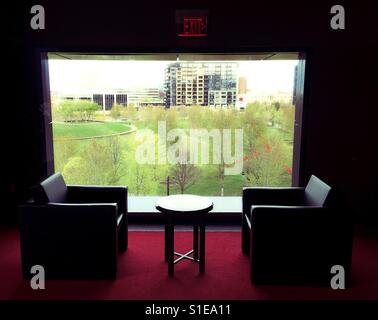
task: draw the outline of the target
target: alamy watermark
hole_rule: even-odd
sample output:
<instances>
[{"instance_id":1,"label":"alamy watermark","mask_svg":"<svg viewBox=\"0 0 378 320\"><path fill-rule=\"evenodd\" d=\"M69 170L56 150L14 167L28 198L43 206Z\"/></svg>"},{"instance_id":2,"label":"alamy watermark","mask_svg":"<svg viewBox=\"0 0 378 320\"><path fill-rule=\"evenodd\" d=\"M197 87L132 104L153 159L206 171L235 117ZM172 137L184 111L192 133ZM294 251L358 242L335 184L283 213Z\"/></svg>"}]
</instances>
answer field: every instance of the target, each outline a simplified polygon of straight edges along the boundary
<instances>
[{"instance_id":1,"label":"alamy watermark","mask_svg":"<svg viewBox=\"0 0 378 320\"><path fill-rule=\"evenodd\" d=\"M335 274L331 279L330 284L331 288L335 290L340 289L345 289L345 271L343 266L339 265L333 265L331 269L331 274Z\"/></svg>"},{"instance_id":2,"label":"alamy watermark","mask_svg":"<svg viewBox=\"0 0 378 320\"><path fill-rule=\"evenodd\" d=\"M177 128L167 131L166 121L158 121L158 127L157 138L153 130L147 129L141 129L136 132L136 138L140 143L137 148L135 154L135 159L137 163L142 164L199 164L225 164L225 175L236 175L242 173L243 165L243 129L214 129L208 130L203 128L195 129L181 129Z\"/></svg>"},{"instance_id":3,"label":"alamy watermark","mask_svg":"<svg viewBox=\"0 0 378 320\"><path fill-rule=\"evenodd\" d=\"M45 271L43 266L39 265L33 265L31 269L30 273L35 275L30 279L30 285L33 290L44 289L45 289Z\"/></svg>"},{"instance_id":4,"label":"alamy watermark","mask_svg":"<svg viewBox=\"0 0 378 320\"><path fill-rule=\"evenodd\" d=\"M334 14L331 19L330 21L330 25L333 30L340 30L338 29L344 30L345 28L345 10L343 6L341 5L335 5L331 7L330 13L333 14Z\"/></svg>"},{"instance_id":5,"label":"alamy watermark","mask_svg":"<svg viewBox=\"0 0 378 320\"><path fill-rule=\"evenodd\" d=\"M33 16L30 21L30 25L33 30L44 29L45 29L45 10L43 6L41 5L35 5L31 7L30 13L34 15Z\"/></svg>"}]
</instances>

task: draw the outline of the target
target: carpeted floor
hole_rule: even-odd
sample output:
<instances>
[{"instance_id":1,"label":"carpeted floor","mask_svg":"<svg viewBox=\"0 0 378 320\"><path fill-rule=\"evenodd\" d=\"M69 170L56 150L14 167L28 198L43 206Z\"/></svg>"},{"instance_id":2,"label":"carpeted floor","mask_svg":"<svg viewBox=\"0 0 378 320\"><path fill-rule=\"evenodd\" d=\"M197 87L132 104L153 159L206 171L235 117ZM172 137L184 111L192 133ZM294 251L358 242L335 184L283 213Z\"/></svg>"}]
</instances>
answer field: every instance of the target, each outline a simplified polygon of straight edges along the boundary
<instances>
[{"instance_id":1,"label":"carpeted floor","mask_svg":"<svg viewBox=\"0 0 378 320\"><path fill-rule=\"evenodd\" d=\"M262 286L255 286L250 283L249 276L249 258L241 254L240 246L240 233L223 231L219 232L208 232L206 236L206 272L201 276L198 271L198 265L189 261L183 261L175 266L175 278L168 278L167 271L167 266L163 259L163 231L129 231L129 248L127 252L119 257L117 281L46 281L46 290L32 290L28 282L22 280L20 268L20 257L18 233L17 229L1 229L0 231L0 299L126 299L141 300L158 299L162 300L169 299L228 299L232 300L259 299L378 299L378 237L375 235L358 232L355 238L353 252L353 287L345 290L333 290L329 288ZM192 241L191 233L182 231L175 234L175 241L176 251L184 251L191 248Z\"/></svg>"}]
</instances>

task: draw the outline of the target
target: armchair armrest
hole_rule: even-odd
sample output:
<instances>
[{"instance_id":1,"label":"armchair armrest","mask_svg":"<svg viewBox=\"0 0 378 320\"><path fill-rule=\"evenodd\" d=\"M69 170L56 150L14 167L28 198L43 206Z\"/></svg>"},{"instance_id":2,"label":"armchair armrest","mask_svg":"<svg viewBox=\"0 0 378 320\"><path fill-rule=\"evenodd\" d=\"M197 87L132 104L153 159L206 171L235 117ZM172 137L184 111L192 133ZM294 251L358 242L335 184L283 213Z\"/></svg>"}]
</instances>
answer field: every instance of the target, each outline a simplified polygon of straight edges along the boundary
<instances>
[{"instance_id":1,"label":"armchair armrest","mask_svg":"<svg viewBox=\"0 0 378 320\"><path fill-rule=\"evenodd\" d=\"M242 198L243 204L243 214L249 216L252 205L274 205L278 206L287 205L302 205L304 197L304 188L293 187L283 188L272 188L245 187L243 190L243 194Z\"/></svg>"},{"instance_id":2,"label":"armchair armrest","mask_svg":"<svg viewBox=\"0 0 378 320\"><path fill-rule=\"evenodd\" d=\"M79 227L89 227L97 224L103 228L109 227L111 229L117 227L117 221L118 209L116 203L83 203L79 204L65 203L49 203L45 205L28 205L20 206L20 225L34 226L38 224L49 226L50 229L53 224L59 226L67 223L71 223Z\"/></svg>"},{"instance_id":3,"label":"armchair armrest","mask_svg":"<svg viewBox=\"0 0 378 320\"><path fill-rule=\"evenodd\" d=\"M127 214L127 198L128 188L124 186L91 186L67 185L68 198L68 202L77 203L111 203L116 202L118 206L118 213L121 214L122 213Z\"/></svg>"},{"instance_id":4,"label":"armchair armrest","mask_svg":"<svg viewBox=\"0 0 378 320\"><path fill-rule=\"evenodd\" d=\"M312 219L322 220L320 215L325 214L327 210L323 207L313 206L279 206L253 205L251 208L251 220L253 227L257 224L266 223L278 224L287 222L291 220L296 222L303 221L309 221Z\"/></svg>"}]
</instances>

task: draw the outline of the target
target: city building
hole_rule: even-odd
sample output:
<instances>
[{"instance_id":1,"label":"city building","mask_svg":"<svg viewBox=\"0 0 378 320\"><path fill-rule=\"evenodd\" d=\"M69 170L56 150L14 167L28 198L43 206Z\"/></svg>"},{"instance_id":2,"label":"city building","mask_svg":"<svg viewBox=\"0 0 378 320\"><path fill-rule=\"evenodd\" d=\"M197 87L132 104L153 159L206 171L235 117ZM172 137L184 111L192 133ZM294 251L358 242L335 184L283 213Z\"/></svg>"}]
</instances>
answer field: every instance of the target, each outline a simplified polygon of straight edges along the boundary
<instances>
[{"instance_id":1,"label":"city building","mask_svg":"<svg viewBox=\"0 0 378 320\"><path fill-rule=\"evenodd\" d=\"M103 110L110 110L114 104L118 104L120 105L127 106L128 100L128 98L127 94L123 93L97 93L92 95L92 101L98 104L103 107Z\"/></svg>"},{"instance_id":2,"label":"city building","mask_svg":"<svg viewBox=\"0 0 378 320\"><path fill-rule=\"evenodd\" d=\"M242 95L247 93L247 79L244 77L239 77L238 82L238 94L241 94Z\"/></svg>"},{"instance_id":3,"label":"city building","mask_svg":"<svg viewBox=\"0 0 378 320\"><path fill-rule=\"evenodd\" d=\"M120 105L127 106L128 101L128 97L126 93L116 92L100 92L90 93L79 93L69 94L65 93L65 94L58 93L54 93L55 101L64 100L84 100L91 101L98 104L102 107L104 111L111 109L114 104L118 104Z\"/></svg>"},{"instance_id":4,"label":"city building","mask_svg":"<svg viewBox=\"0 0 378 320\"><path fill-rule=\"evenodd\" d=\"M139 88L135 88L123 90L127 95L127 104L133 104L137 106L164 106L164 90L160 88L146 87L147 88L143 87Z\"/></svg>"},{"instance_id":5,"label":"city building","mask_svg":"<svg viewBox=\"0 0 378 320\"><path fill-rule=\"evenodd\" d=\"M237 90L237 81L236 72L238 64L234 62L179 62L168 65L166 69L165 88L166 92L165 99L165 106L168 108L172 106L187 106L196 105L201 106L220 107L235 106Z\"/></svg>"},{"instance_id":6,"label":"city building","mask_svg":"<svg viewBox=\"0 0 378 320\"><path fill-rule=\"evenodd\" d=\"M163 90L158 88L135 88L131 89L117 89L115 90L102 92L98 90L97 91L93 90L93 92L67 93L54 93L53 95L56 101L63 100L85 100L92 101L103 107L103 110L110 110L114 104L117 104L125 106L129 104L133 104L138 107L143 106L151 105L152 106L164 106L164 96L165 94Z\"/></svg>"},{"instance_id":7,"label":"city building","mask_svg":"<svg viewBox=\"0 0 378 320\"><path fill-rule=\"evenodd\" d=\"M247 103L251 103L255 102L271 104L275 102L278 102L286 104L291 104L293 100L293 96L292 92L276 91L248 91L245 97Z\"/></svg>"}]
</instances>

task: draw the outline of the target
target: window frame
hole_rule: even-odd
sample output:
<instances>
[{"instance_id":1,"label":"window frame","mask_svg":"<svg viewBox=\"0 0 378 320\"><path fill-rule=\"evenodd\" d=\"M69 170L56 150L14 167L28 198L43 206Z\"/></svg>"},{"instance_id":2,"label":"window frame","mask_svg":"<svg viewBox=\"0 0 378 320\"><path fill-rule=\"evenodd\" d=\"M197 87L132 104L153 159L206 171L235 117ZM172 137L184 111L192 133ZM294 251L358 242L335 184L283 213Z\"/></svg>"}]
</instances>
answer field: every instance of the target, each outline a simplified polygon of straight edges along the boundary
<instances>
[{"instance_id":1,"label":"window frame","mask_svg":"<svg viewBox=\"0 0 378 320\"><path fill-rule=\"evenodd\" d=\"M207 49L189 50L191 49L164 50L160 49L152 50L109 50L69 48L36 48L37 63L39 63L40 70L41 88L39 106L40 104L43 119L44 147L43 149L47 175L54 174L54 155L50 90L48 60L48 53L54 53L58 54L61 53L85 55L132 55L149 57L163 55L212 55L216 56L227 55L233 56L242 55L269 54L271 57L277 54L298 54L298 67L297 76L300 80L296 90L297 99L295 105L294 135L293 140L292 181L292 187L304 186L304 169L305 157L304 152L306 127L305 120L306 105L308 100L309 68L309 50L305 48L277 49L278 48L253 48L241 50Z\"/></svg>"}]
</instances>

